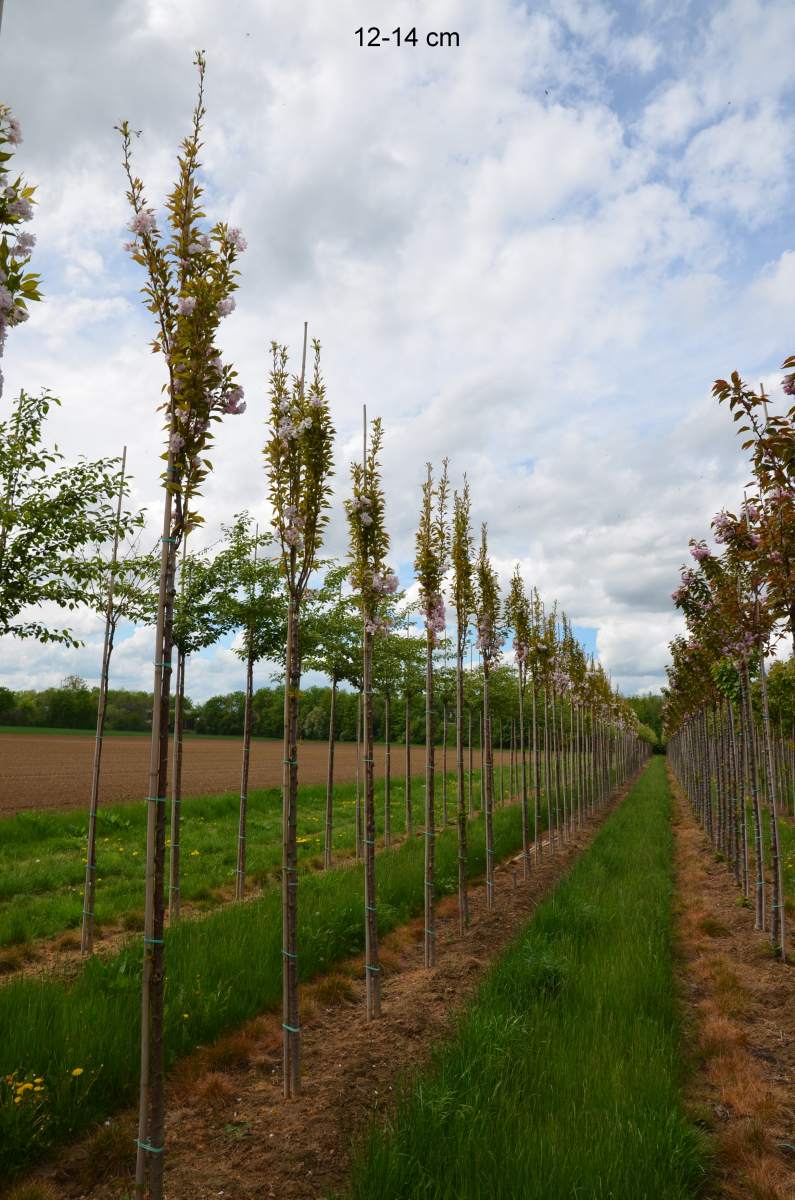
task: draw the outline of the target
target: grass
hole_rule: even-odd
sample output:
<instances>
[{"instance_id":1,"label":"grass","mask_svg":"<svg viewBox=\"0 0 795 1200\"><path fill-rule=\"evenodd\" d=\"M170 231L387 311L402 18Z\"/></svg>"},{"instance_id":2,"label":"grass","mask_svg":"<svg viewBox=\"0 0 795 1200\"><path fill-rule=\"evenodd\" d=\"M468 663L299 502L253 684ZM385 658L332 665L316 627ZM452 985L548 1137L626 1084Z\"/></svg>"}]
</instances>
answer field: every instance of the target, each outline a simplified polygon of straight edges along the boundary
<instances>
[{"instance_id":1,"label":"grass","mask_svg":"<svg viewBox=\"0 0 795 1200\"><path fill-rule=\"evenodd\" d=\"M0 1178L9 1176L64 1139L107 1116L133 1098L138 1073L141 949L138 943L114 955L89 960L72 982L54 977L14 979L0 987ZM199 921L184 921L166 933L166 1042L169 1064L255 1015L279 1004L281 989L281 896L278 887L269 887L252 903L226 905ZM299 893L300 977L304 981L329 971L335 962L361 950L363 943L363 877L361 864L304 876ZM379 929L385 933L415 916L423 907L424 838L418 837L378 856ZM441 896L457 889L457 834L449 828L437 840L437 890ZM521 814L519 806L508 806L495 810L495 852L499 859L521 846ZM485 870L484 827L478 818L470 826L470 870L473 875Z\"/></svg>"},{"instance_id":2,"label":"grass","mask_svg":"<svg viewBox=\"0 0 795 1200\"><path fill-rule=\"evenodd\" d=\"M80 927L82 917L87 814L72 812L33 811L21 813L0 822L0 950ZM183 802L181 827L182 897L184 902L210 907L217 905L234 883L237 848L239 797L231 792L223 795L192 798ZM143 907L146 803L101 807L98 818L96 925L126 924ZM281 867L281 790L274 788L250 792L248 827L248 880L253 889L274 882ZM325 785L301 787L299 795L299 861L307 868L322 861L325 820ZM335 787L334 853L349 854L355 846L355 784L346 782ZM396 837L404 833L404 778L394 777L392 789L392 826ZM424 780L419 775L411 781L415 820L422 814ZM377 836L383 837L384 781L376 781ZM455 777L448 775L448 816L454 817ZM480 804L479 773L475 773L473 790L476 806Z\"/></svg>"},{"instance_id":3,"label":"grass","mask_svg":"<svg viewBox=\"0 0 795 1200\"><path fill-rule=\"evenodd\" d=\"M395 1111L384 1126L375 1123L354 1165L349 1200L475 1200L487 1194L492 1200L520 1196L529 1200L682 1200L695 1195L705 1175L706 1155L702 1137L686 1118L681 1098L680 1033L672 965L672 838L669 794L663 760L655 757L620 809L611 817L566 881L541 905L527 928L491 973L452 1038L438 1050L429 1069L404 1086Z\"/></svg>"}]
</instances>

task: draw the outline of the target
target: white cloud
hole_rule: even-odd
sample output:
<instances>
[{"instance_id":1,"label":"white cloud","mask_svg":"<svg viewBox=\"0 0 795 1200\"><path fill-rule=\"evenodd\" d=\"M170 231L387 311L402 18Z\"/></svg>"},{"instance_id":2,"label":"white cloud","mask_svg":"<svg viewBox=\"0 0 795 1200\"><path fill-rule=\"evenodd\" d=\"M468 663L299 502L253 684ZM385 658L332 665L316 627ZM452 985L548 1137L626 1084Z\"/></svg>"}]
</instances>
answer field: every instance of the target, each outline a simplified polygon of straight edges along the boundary
<instances>
[{"instance_id":1,"label":"white cloud","mask_svg":"<svg viewBox=\"0 0 795 1200\"><path fill-rule=\"evenodd\" d=\"M274 336L296 347L304 318L323 343L328 390L338 427L337 500L346 493L349 459L357 454L362 402L386 421L384 467L394 556L408 578L424 463L450 454L453 478L471 477L475 520L488 519L492 547L505 581L517 559L550 600L557 596L576 622L599 628L599 650L622 686L659 681L674 617L668 600L690 535L706 530L711 513L738 494L746 474L728 417L708 398L712 379L735 368L776 385L775 367L788 351L795 252L787 243L758 249L753 235L789 203L795 8L778 0L723 3L712 9L645 5L646 26L607 4L553 3L534 8L501 0L483 8L451 0L433 9L433 24L461 32L459 50L356 46L359 5L305 0L297 11L258 1L224 12L207 0L150 0L134 12L118 0L89 0L80 37L61 5L43 27L30 6L10 6L0 40L0 68L26 134L19 163L41 188L36 226L47 301L9 341L4 362L8 391L50 385L64 402L52 419L52 434L67 454L115 454L127 443L136 500L157 515L162 365L147 349L153 325L139 302L140 274L121 254L127 216L115 123L123 115L144 132L133 148L151 201L161 206L193 100L192 47L208 49L206 200L212 218L230 216L248 235L237 313L224 324L223 347L247 389L249 412L220 429L203 503L209 540L242 507L268 521L267 489L262 466L268 341ZM2 644L2 680L53 681L74 669L90 678L99 635L92 629L88 648L72 656L51 647ZM235 686L239 665L223 645L192 662L190 689L196 697ZM117 677L148 687L151 633L141 630L117 647ZM371 5L366 19L389 28L429 25L426 11L405 0ZM339 502L329 530L329 550L342 554L347 540Z\"/></svg>"}]
</instances>

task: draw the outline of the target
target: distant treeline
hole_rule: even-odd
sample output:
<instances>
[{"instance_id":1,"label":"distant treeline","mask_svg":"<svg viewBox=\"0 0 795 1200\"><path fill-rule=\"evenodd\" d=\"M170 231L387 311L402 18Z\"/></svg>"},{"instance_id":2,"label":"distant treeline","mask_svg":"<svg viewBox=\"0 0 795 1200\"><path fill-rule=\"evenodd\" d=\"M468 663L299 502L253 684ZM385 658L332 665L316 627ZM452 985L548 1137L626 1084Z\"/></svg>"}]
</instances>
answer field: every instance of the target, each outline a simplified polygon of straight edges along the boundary
<instances>
[{"instance_id":1,"label":"distant treeline","mask_svg":"<svg viewBox=\"0 0 795 1200\"><path fill-rule=\"evenodd\" d=\"M36 691L14 691L0 686L0 725L9 726L94 730L96 723L98 689L89 687L80 677L69 676L60 687ZM190 735L243 735L244 692L238 691L211 697L201 704L185 698L185 729ZM152 696L148 692L113 689L108 694L106 732L147 732L151 727ZM300 702L299 735L306 740L325 740L328 736L331 689L327 686L303 688ZM254 735L267 738L282 738L284 693L281 686L258 689L253 696ZM336 707L337 738L343 741L356 741L357 693L338 689ZM640 720L660 739L662 698L658 696L644 696L629 699ZM418 691L409 704L411 741L419 743L425 740L424 695ZM495 704L493 718L495 747L500 743L500 723L506 748L510 741L511 699L506 695L501 709ZM403 696L396 698L391 705L391 740L396 743L404 741L405 715ZM385 740L385 707L382 697L376 697L374 716L375 740ZM479 703L476 694L470 700L473 712L473 743L479 745ZM453 702L448 703L448 744L453 745L455 739ZM442 702L438 703L438 741L442 740ZM469 719L465 716L465 740ZM543 724L543 710L540 705L540 720Z\"/></svg>"},{"instance_id":2,"label":"distant treeline","mask_svg":"<svg viewBox=\"0 0 795 1200\"><path fill-rule=\"evenodd\" d=\"M98 689L88 687L80 677L69 677L61 687L37 691L14 691L0 686L0 725L92 730L96 727ZM244 692L236 691L197 703L186 697L184 711L184 731L197 735L243 735ZM106 732L147 732L151 727L152 697L148 692L111 689L108 695ZM299 714L299 736L304 739L323 740L328 737L331 687L311 687L302 690ZM280 739L283 735L284 689L277 686L256 690L253 697L254 736ZM336 723L338 741L356 741L357 696L356 692L337 690ZM411 741L419 743L425 740L425 699L419 692L410 702ZM391 740L397 743L404 740L405 718L403 697L391 705ZM375 740L384 740L384 702L376 697L374 716ZM454 713L448 708L448 743L454 743ZM473 740L478 745L478 721L475 713ZM504 733L506 745L509 739L508 718L506 714ZM499 743L498 716L495 722L495 742Z\"/></svg>"}]
</instances>

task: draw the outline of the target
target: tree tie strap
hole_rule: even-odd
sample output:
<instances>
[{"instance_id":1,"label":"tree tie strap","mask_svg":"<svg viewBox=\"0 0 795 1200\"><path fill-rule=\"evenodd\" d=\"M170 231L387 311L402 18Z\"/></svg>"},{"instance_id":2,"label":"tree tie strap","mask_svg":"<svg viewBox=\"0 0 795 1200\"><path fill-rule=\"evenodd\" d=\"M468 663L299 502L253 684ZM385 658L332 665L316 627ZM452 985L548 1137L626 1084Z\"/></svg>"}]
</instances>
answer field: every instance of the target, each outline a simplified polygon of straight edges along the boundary
<instances>
[{"instance_id":1,"label":"tree tie strap","mask_svg":"<svg viewBox=\"0 0 795 1200\"><path fill-rule=\"evenodd\" d=\"M169 885L169 891L174 892L178 892L180 891L180 887L177 883L176 885Z\"/></svg>"},{"instance_id":2,"label":"tree tie strap","mask_svg":"<svg viewBox=\"0 0 795 1200\"><path fill-rule=\"evenodd\" d=\"M162 669L170 670L172 666L171 660L161 661L154 661L153 665L157 668L164 668Z\"/></svg>"},{"instance_id":3,"label":"tree tie strap","mask_svg":"<svg viewBox=\"0 0 795 1200\"><path fill-rule=\"evenodd\" d=\"M96 871L97 868L95 864L87 863L86 866L87 871Z\"/></svg>"},{"instance_id":4,"label":"tree tie strap","mask_svg":"<svg viewBox=\"0 0 795 1200\"><path fill-rule=\"evenodd\" d=\"M366 971L375 972L380 972L381 969L380 966L367 964L366 967Z\"/></svg>"},{"instance_id":5,"label":"tree tie strap","mask_svg":"<svg viewBox=\"0 0 795 1200\"><path fill-rule=\"evenodd\" d=\"M161 803L165 804L167 801L167 797L158 797L148 796L147 799L148 802L157 803Z\"/></svg>"},{"instance_id":6,"label":"tree tie strap","mask_svg":"<svg viewBox=\"0 0 795 1200\"><path fill-rule=\"evenodd\" d=\"M284 758L283 761L284 764L294 765L298 765L298 760L290 758Z\"/></svg>"},{"instance_id":7,"label":"tree tie strap","mask_svg":"<svg viewBox=\"0 0 795 1200\"><path fill-rule=\"evenodd\" d=\"M364 842L364 843L369 846L375 846L376 843L374 839L363 838Z\"/></svg>"},{"instance_id":8,"label":"tree tie strap","mask_svg":"<svg viewBox=\"0 0 795 1200\"><path fill-rule=\"evenodd\" d=\"M436 930L426 927L424 931L429 937L436 937Z\"/></svg>"},{"instance_id":9,"label":"tree tie strap","mask_svg":"<svg viewBox=\"0 0 795 1200\"><path fill-rule=\"evenodd\" d=\"M368 757L363 757L362 760L365 763L374 764L375 760L374 758Z\"/></svg>"},{"instance_id":10,"label":"tree tie strap","mask_svg":"<svg viewBox=\"0 0 795 1200\"><path fill-rule=\"evenodd\" d=\"M377 912L377 906L373 905L366 904L365 906L367 911L376 912Z\"/></svg>"},{"instance_id":11,"label":"tree tie strap","mask_svg":"<svg viewBox=\"0 0 795 1200\"><path fill-rule=\"evenodd\" d=\"M155 1154L162 1154L164 1151L164 1146L156 1147L147 1141L136 1139L136 1143L138 1147L148 1153Z\"/></svg>"},{"instance_id":12,"label":"tree tie strap","mask_svg":"<svg viewBox=\"0 0 795 1200\"><path fill-rule=\"evenodd\" d=\"M167 543L174 543L177 541L176 537L170 536L164 536L160 538L160 542Z\"/></svg>"},{"instance_id":13,"label":"tree tie strap","mask_svg":"<svg viewBox=\"0 0 795 1200\"><path fill-rule=\"evenodd\" d=\"M146 945L164 945L164 939L152 938L144 934L143 940Z\"/></svg>"},{"instance_id":14,"label":"tree tie strap","mask_svg":"<svg viewBox=\"0 0 795 1200\"><path fill-rule=\"evenodd\" d=\"M288 1024L283 1022L282 1024L282 1028L290 1033L295 1034L300 1033L300 1027L294 1027Z\"/></svg>"},{"instance_id":15,"label":"tree tie strap","mask_svg":"<svg viewBox=\"0 0 795 1200\"><path fill-rule=\"evenodd\" d=\"M290 952L286 949L282 949L282 956L293 960L297 960L298 956L297 954Z\"/></svg>"}]
</instances>

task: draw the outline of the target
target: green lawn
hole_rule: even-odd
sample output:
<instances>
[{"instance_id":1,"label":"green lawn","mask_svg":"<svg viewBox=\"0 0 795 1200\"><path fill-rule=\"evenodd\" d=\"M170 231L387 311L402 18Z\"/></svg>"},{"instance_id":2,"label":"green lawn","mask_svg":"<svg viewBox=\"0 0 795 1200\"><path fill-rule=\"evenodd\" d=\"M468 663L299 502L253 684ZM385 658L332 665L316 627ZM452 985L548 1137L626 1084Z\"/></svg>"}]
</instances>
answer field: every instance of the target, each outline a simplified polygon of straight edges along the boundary
<instances>
[{"instance_id":1,"label":"green lawn","mask_svg":"<svg viewBox=\"0 0 795 1200\"><path fill-rule=\"evenodd\" d=\"M682 1080L680 1031L672 964L672 838L669 795L663 759L654 757L627 800L606 824L566 881L541 905L530 924L491 973L451 1040L438 1050L429 1070L407 1083L387 1126L376 1124L355 1162L349 1200L514 1200L685 1200L696 1195L706 1175L705 1142L685 1116L680 1089Z\"/></svg>"}]
</instances>

